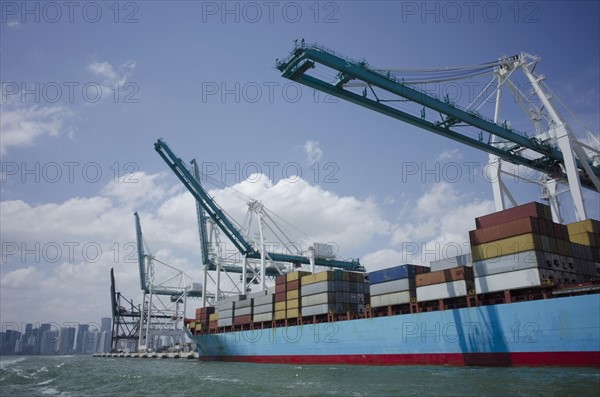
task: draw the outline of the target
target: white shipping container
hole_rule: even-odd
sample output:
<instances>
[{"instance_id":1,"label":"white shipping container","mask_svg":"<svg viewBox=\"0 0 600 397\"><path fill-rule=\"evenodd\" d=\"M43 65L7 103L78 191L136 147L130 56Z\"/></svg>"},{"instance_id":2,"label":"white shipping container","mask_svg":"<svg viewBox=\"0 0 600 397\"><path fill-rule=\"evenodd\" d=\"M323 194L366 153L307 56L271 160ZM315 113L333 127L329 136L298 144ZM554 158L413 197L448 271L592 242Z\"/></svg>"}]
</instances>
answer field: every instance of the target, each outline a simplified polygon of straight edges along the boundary
<instances>
[{"instance_id":1,"label":"white shipping container","mask_svg":"<svg viewBox=\"0 0 600 397\"><path fill-rule=\"evenodd\" d=\"M477 293L482 293L502 291L512 289L540 286L541 284L542 276L547 276L546 271L541 271L535 268L533 269L528 269L511 272L495 274L481 277L475 277L475 286Z\"/></svg>"},{"instance_id":2,"label":"white shipping container","mask_svg":"<svg viewBox=\"0 0 600 397\"><path fill-rule=\"evenodd\" d=\"M302 311L302 317L307 316L327 314L329 311L334 312L335 310L335 305L327 304L322 304L318 305L308 306L303 306Z\"/></svg>"},{"instance_id":3,"label":"white shipping container","mask_svg":"<svg viewBox=\"0 0 600 397\"><path fill-rule=\"evenodd\" d=\"M458 280L456 281L431 285L416 287L417 301L426 301L464 296L468 294L469 290L473 289L473 282L465 280Z\"/></svg>"},{"instance_id":4,"label":"white shipping container","mask_svg":"<svg viewBox=\"0 0 600 397\"><path fill-rule=\"evenodd\" d=\"M331 293L323 292L325 293L316 294L302 297L301 300L302 307L309 306L324 304L329 303L335 303L335 294Z\"/></svg>"},{"instance_id":5,"label":"white shipping container","mask_svg":"<svg viewBox=\"0 0 600 397\"><path fill-rule=\"evenodd\" d=\"M220 318L232 318L234 313L234 311L232 310L221 310L223 311L218 311L219 317Z\"/></svg>"},{"instance_id":6,"label":"white shipping container","mask_svg":"<svg viewBox=\"0 0 600 397\"><path fill-rule=\"evenodd\" d=\"M257 322L272 321L273 317L273 313L271 312L267 312L269 313L258 313L260 314L255 313L253 316L253 322Z\"/></svg>"},{"instance_id":7,"label":"white shipping container","mask_svg":"<svg viewBox=\"0 0 600 397\"><path fill-rule=\"evenodd\" d=\"M218 303L217 301L216 307L217 311L222 311L233 310L234 306L234 302L228 301L229 302L220 301Z\"/></svg>"},{"instance_id":8,"label":"white shipping container","mask_svg":"<svg viewBox=\"0 0 600 397\"><path fill-rule=\"evenodd\" d=\"M231 295L220 301L218 302L221 303L236 302L241 301L246 299L246 295Z\"/></svg>"},{"instance_id":9,"label":"white shipping container","mask_svg":"<svg viewBox=\"0 0 600 397\"><path fill-rule=\"evenodd\" d=\"M252 307L250 306L247 307L239 308L236 307L235 311L235 315L236 317L239 316L248 315L252 314Z\"/></svg>"},{"instance_id":10,"label":"white shipping container","mask_svg":"<svg viewBox=\"0 0 600 397\"><path fill-rule=\"evenodd\" d=\"M402 291L381 295L371 296L371 307L380 307L401 304L409 303L411 298L414 297L414 292L408 291Z\"/></svg>"},{"instance_id":11,"label":"white shipping container","mask_svg":"<svg viewBox=\"0 0 600 397\"><path fill-rule=\"evenodd\" d=\"M325 292L335 292L335 281L323 281L319 282L305 285L302 286L301 291L302 296L305 296L317 294Z\"/></svg>"},{"instance_id":12,"label":"white shipping container","mask_svg":"<svg viewBox=\"0 0 600 397\"><path fill-rule=\"evenodd\" d=\"M232 326L233 322L233 319L231 318L225 318L223 319L219 318L217 324L220 327L228 326Z\"/></svg>"},{"instance_id":13,"label":"white shipping container","mask_svg":"<svg viewBox=\"0 0 600 397\"><path fill-rule=\"evenodd\" d=\"M273 304L268 304L264 305L254 306L254 312L252 312L256 315L257 314L269 313L273 311Z\"/></svg>"},{"instance_id":14,"label":"white shipping container","mask_svg":"<svg viewBox=\"0 0 600 397\"><path fill-rule=\"evenodd\" d=\"M252 299L246 299L246 300L235 302L235 309L250 307L252 306Z\"/></svg>"},{"instance_id":15,"label":"white shipping container","mask_svg":"<svg viewBox=\"0 0 600 397\"><path fill-rule=\"evenodd\" d=\"M537 251L526 251L515 254L511 254L475 262L473 268L475 277L479 277L521 270L541 267L545 267L544 253Z\"/></svg>"},{"instance_id":16,"label":"white shipping container","mask_svg":"<svg viewBox=\"0 0 600 397\"><path fill-rule=\"evenodd\" d=\"M430 265L431 271L435 271L444 270L456 267L465 266L472 267L473 265L472 256L469 252L469 254L459 255L459 256L447 258L436 261L431 262Z\"/></svg>"},{"instance_id":17,"label":"white shipping container","mask_svg":"<svg viewBox=\"0 0 600 397\"><path fill-rule=\"evenodd\" d=\"M386 294L397 292L410 290L414 290L416 287L414 278L406 278L375 284L370 286L370 290L371 296L381 295Z\"/></svg>"},{"instance_id":18,"label":"white shipping container","mask_svg":"<svg viewBox=\"0 0 600 397\"><path fill-rule=\"evenodd\" d=\"M273 301L273 296L272 294L268 294L260 297L255 297L253 302L254 306L258 306L267 304L271 304Z\"/></svg>"}]
</instances>

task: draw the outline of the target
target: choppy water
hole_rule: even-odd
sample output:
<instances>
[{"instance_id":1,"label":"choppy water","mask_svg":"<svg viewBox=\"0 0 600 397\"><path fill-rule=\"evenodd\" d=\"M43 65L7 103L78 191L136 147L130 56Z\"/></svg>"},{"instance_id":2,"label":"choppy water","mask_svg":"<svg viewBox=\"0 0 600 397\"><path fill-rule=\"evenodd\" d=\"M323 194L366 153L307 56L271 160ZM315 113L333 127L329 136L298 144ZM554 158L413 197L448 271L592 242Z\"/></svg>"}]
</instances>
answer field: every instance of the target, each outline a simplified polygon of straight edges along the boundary
<instances>
[{"instance_id":1,"label":"choppy water","mask_svg":"<svg viewBox=\"0 0 600 397\"><path fill-rule=\"evenodd\" d=\"M88 356L0 356L0 396L199 396L289 396L446 396L600 396L600 370L583 368L472 368L433 366L409 366L387 367L361 366L316 366L272 365L237 363L208 363L191 360L124 358L96 358Z\"/></svg>"}]
</instances>

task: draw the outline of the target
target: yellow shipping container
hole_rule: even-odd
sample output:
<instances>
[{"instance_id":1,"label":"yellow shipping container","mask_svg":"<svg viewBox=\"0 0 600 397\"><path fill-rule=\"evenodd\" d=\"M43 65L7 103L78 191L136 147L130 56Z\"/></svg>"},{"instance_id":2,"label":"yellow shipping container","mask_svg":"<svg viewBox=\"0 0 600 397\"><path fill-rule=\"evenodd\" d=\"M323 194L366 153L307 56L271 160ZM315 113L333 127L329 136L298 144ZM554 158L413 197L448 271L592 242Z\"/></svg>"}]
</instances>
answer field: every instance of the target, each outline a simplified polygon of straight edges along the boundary
<instances>
[{"instance_id":1,"label":"yellow shipping container","mask_svg":"<svg viewBox=\"0 0 600 397\"><path fill-rule=\"evenodd\" d=\"M569 236L571 242L580 244L593 247L600 247L599 243L600 237L598 234L586 232L582 232L584 233L573 234Z\"/></svg>"},{"instance_id":2,"label":"yellow shipping container","mask_svg":"<svg viewBox=\"0 0 600 397\"><path fill-rule=\"evenodd\" d=\"M569 235L574 235L584 233L586 232L591 233L600 233L600 222L592 219L576 222L566 225L568 230Z\"/></svg>"},{"instance_id":3,"label":"yellow shipping container","mask_svg":"<svg viewBox=\"0 0 600 397\"><path fill-rule=\"evenodd\" d=\"M472 247L472 253L473 261L477 261L512 254L533 250L542 250L542 243L539 235L535 235L530 233L482 244Z\"/></svg>"},{"instance_id":4,"label":"yellow shipping container","mask_svg":"<svg viewBox=\"0 0 600 397\"><path fill-rule=\"evenodd\" d=\"M291 299L293 300L288 300L287 303L286 307L288 310L291 309L295 309L300 307L300 299Z\"/></svg>"},{"instance_id":5,"label":"yellow shipping container","mask_svg":"<svg viewBox=\"0 0 600 397\"><path fill-rule=\"evenodd\" d=\"M305 285L312 284L323 281L331 281L335 280L335 276L334 272L330 271L324 271L322 272L321 272L305 276L301 278L301 285Z\"/></svg>"},{"instance_id":6,"label":"yellow shipping container","mask_svg":"<svg viewBox=\"0 0 600 397\"><path fill-rule=\"evenodd\" d=\"M204 329L203 325L201 324L196 324L195 329L195 331L200 332L198 331L203 331Z\"/></svg>"},{"instance_id":7,"label":"yellow shipping container","mask_svg":"<svg viewBox=\"0 0 600 397\"><path fill-rule=\"evenodd\" d=\"M190 322L189 324L189 328L191 329L195 329L196 324L195 320L194 322Z\"/></svg>"},{"instance_id":8,"label":"yellow shipping container","mask_svg":"<svg viewBox=\"0 0 600 397\"><path fill-rule=\"evenodd\" d=\"M279 311L275 311L274 314L274 320L282 320L286 318L286 310L281 310Z\"/></svg>"},{"instance_id":9,"label":"yellow shipping container","mask_svg":"<svg viewBox=\"0 0 600 397\"><path fill-rule=\"evenodd\" d=\"M209 321L217 321L219 319L219 315L218 313L214 313L209 315Z\"/></svg>"},{"instance_id":10,"label":"yellow shipping container","mask_svg":"<svg viewBox=\"0 0 600 397\"><path fill-rule=\"evenodd\" d=\"M287 312L287 318L296 318L300 317L300 310L296 308L297 309L288 309Z\"/></svg>"},{"instance_id":11,"label":"yellow shipping container","mask_svg":"<svg viewBox=\"0 0 600 397\"><path fill-rule=\"evenodd\" d=\"M285 311L286 309L286 302L284 301L282 302L275 302L275 311Z\"/></svg>"},{"instance_id":12,"label":"yellow shipping container","mask_svg":"<svg viewBox=\"0 0 600 397\"><path fill-rule=\"evenodd\" d=\"M287 282L294 281L300 279L301 279L306 276L311 274L310 272L302 271L296 271L287 274L286 279Z\"/></svg>"},{"instance_id":13,"label":"yellow shipping container","mask_svg":"<svg viewBox=\"0 0 600 397\"><path fill-rule=\"evenodd\" d=\"M286 296L288 301L289 300L294 299L298 299L299 297L299 290L289 290L291 291L287 291Z\"/></svg>"}]
</instances>

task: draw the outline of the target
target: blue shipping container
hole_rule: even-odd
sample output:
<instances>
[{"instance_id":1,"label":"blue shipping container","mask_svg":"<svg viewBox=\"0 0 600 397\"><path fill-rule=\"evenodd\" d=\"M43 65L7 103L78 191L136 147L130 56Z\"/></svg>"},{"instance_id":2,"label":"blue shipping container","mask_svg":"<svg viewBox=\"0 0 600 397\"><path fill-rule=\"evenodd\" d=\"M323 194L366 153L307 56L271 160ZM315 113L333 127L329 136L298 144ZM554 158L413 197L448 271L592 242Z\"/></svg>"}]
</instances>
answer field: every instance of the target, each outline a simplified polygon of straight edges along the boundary
<instances>
[{"instance_id":1,"label":"blue shipping container","mask_svg":"<svg viewBox=\"0 0 600 397\"><path fill-rule=\"evenodd\" d=\"M413 277L417 274L425 273L430 271L429 267L420 266L408 264L398 266L384 269L372 272L369 273L369 278L370 284L375 284L406 278Z\"/></svg>"}]
</instances>

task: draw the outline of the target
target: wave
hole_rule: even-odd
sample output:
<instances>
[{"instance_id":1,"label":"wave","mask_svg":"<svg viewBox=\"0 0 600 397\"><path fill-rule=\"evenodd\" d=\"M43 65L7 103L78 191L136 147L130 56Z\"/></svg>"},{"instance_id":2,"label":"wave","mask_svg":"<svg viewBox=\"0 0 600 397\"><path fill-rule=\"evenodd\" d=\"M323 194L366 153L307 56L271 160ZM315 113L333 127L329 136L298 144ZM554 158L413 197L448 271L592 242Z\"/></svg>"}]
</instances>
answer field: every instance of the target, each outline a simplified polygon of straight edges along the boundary
<instances>
[{"instance_id":1,"label":"wave","mask_svg":"<svg viewBox=\"0 0 600 397\"><path fill-rule=\"evenodd\" d=\"M10 366L15 364L26 360L28 358L24 357L18 357L20 358L10 359L0 361L0 369L4 369Z\"/></svg>"}]
</instances>

